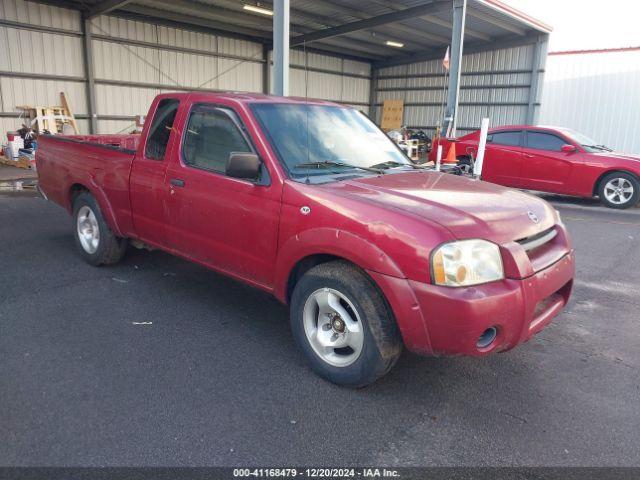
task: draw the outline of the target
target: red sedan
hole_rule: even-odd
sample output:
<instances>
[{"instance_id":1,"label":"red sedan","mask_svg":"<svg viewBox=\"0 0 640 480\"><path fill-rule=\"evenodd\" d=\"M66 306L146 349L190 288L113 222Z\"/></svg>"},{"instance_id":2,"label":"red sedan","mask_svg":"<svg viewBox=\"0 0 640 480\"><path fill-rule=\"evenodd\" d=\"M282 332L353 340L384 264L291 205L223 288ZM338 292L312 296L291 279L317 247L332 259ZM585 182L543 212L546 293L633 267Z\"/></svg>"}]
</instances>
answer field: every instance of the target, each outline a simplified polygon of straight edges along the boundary
<instances>
[{"instance_id":1,"label":"red sedan","mask_svg":"<svg viewBox=\"0 0 640 480\"><path fill-rule=\"evenodd\" d=\"M610 208L625 209L636 205L640 197L640 155L621 154L575 131L563 128L514 125L489 129L482 175L482 180L511 187L583 197L598 196L603 204ZM476 155L479 139L479 130L458 139L456 152L459 162L466 163ZM448 152L450 142L443 143L444 155Z\"/></svg>"}]
</instances>

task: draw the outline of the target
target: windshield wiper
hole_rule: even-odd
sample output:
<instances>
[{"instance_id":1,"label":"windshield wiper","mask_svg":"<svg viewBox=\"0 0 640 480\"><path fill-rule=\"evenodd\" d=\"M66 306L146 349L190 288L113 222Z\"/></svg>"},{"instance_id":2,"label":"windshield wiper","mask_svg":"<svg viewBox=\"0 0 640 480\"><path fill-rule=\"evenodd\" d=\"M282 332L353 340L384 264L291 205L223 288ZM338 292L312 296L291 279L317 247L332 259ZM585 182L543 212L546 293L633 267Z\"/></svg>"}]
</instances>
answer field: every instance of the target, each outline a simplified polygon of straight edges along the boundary
<instances>
[{"instance_id":1,"label":"windshield wiper","mask_svg":"<svg viewBox=\"0 0 640 480\"><path fill-rule=\"evenodd\" d=\"M604 145L582 145L585 147L598 149L600 150L612 152L613 150L610 148Z\"/></svg>"},{"instance_id":2,"label":"windshield wiper","mask_svg":"<svg viewBox=\"0 0 640 480\"><path fill-rule=\"evenodd\" d=\"M384 174L384 171L380 169L369 167L364 167L342 162L330 160L324 160L315 162L301 163L294 166L294 168L314 168L332 167L336 166L350 168L359 169L371 172L378 174Z\"/></svg>"},{"instance_id":3,"label":"windshield wiper","mask_svg":"<svg viewBox=\"0 0 640 480\"><path fill-rule=\"evenodd\" d=\"M386 161L388 162L384 162L377 164L374 165L370 168L392 168L396 166L406 166L410 167L414 169L427 169L428 167L411 163L404 163L393 161Z\"/></svg>"}]
</instances>

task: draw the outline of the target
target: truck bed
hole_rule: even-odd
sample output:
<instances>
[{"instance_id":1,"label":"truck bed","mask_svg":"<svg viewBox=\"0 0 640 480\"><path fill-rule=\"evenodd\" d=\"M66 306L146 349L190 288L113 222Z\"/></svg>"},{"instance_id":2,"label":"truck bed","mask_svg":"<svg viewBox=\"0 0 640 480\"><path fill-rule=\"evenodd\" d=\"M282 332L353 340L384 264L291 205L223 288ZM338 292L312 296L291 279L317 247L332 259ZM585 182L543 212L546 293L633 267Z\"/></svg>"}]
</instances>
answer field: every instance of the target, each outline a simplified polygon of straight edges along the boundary
<instances>
[{"instance_id":1,"label":"truck bed","mask_svg":"<svg viewBox=\"0 0 640 480\"><path fill-rule=\"evenodd\" d=\"M128 134L124 135L112 134L97 134L95 135L61 135L51 136L51 138L57 140L74 142L101 147L109 147L136 152L141 136L137 134Z\"/></svg>"},{"instance_id":2,"label":"truck bed","mask_svg":"<svg viewBox=\"0 0 640 480\"><path fill-rule=\"evenodd\" d=\"M128 231L131 226L131 212L129 194L129 177L132 164L140 138L140 135L41 135L38 140L38 148L36 152L36 161L40 189L49 199L71 211L72 198L75 190L84 188L93 191L102 209L109 211L103 212L116 230Z\"/></svg>"}]
</instances>

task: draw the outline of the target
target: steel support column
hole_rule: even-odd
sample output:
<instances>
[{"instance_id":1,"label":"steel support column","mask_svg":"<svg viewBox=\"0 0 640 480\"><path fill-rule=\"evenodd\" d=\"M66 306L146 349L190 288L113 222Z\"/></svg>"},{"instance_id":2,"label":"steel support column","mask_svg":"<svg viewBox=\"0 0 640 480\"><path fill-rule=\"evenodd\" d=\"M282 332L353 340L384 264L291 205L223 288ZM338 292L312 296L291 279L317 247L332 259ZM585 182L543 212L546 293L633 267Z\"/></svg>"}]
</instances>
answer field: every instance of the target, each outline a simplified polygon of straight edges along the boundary
<instances>
[{"instance_id":1,"label":"steel support column","mask_svg":"<svg viewBox=\"0 0 640 480\"><path fill-rule=\"evenodd\" d=\"M545 66L546 57L545 53L548 39L548 36L539 36L534 46L531 76L529 98L525 123L529 125L533 125L537 123L538 119L538 113L537 104L539 103L540 89L540 78Z\"/></svg>"},{"instance_id":2,"label":"steel support column","mask_svg":"<svg viewBox=\"0 0 640 480\"><path fill-rule=\"evenodd\" d=\"M377 113L376 108L377 101L378 83L378 71L375 67L371 66L370 90L369 93L369 117L372 121L376 122L376 117Z\"/></svg>"},{"instance_id":3,"label":"steel support column","mask_svg":"<svg viewBox=\"0 0 640 480\"><path fill-rule=\"evenodd\" d=\"M267 44L263 44L263 58L264 62L262 65L262 91L265 95L270 93L270 66L269 55L270 49Z\"/></svg>"},{"instance_id":4,"label":"steel support column","mask_svg":"<svg viewBox=\"0 0 640 480\"><path fill-rule=\"evenodd\" d=\"M467 0L453 0L453 23L450 56L450 65L448 91L444 123L443 121L444 132L453 137L456 135L457 111L459 95L459 87L461 72L461 65L463 49Z\"/></svg>"},{"instance_id":5,"label":"steel support column","mask_svg":"<svg viewBox=\"0 0 640 480\"><path fill-rule=\"evenodd\" d=\"M97 124L96 101L95 92L93 51L91 33L91 20L83 16L82 20L83 42L83 55L86 83L86 94L89 123L89 133L93 134L97 132Z\"/></svg>"},{"instance_id":6,"label":"steel support column","mask_svg":"<svg viewBox=\"0 0 640 480\"><path fill-rule=\"evenodd\" d=\"M289 0L274 0L273 31L273 60L274 64L273 71L273 95L288 96L289 92L289 28L290 24L289 19Z\"/></svg>"}]
</instances>

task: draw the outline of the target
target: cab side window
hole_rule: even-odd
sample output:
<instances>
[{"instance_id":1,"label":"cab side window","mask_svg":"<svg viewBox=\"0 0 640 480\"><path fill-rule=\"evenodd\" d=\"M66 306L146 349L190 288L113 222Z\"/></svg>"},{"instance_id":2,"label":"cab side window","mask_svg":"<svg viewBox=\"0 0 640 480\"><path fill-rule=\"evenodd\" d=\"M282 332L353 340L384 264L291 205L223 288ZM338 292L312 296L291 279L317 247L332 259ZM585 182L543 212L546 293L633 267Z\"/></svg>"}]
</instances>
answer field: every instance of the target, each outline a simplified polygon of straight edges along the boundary
<instances>
[{"instance_id":1,"label":"cab side window","mask_svg":"<svg viewBox=\"0 0 640 480\"><path fill-rule=\"evenodd\" d=\"M533 149L553 151L561 151L561 147L567 142L555 135L541 132L527 132L527 147Z\"/></svg>"},{"instance_id":2,"label":"cab side window","mask_svg":"<svg viewBox=\"0 0 640 480\"><path fill-rule=\"evenodd\" d=\"M232 152L245 153L253 152L251 148L239 127L239 121L233 110L214 106L198 105L191 111L183 144L183 159L186 165L221 173L225 173L227 161Z\"/></svg>"},{"instance_id":3,"label":"cab side window","mask_svg":"<svg viewBox=\"0 0 640 480\"><path fill-rule=\"evenodd\" d=\"M507 132L500 132L494 133L488 136L489 143L497 145L514 146L520 146L521 131L509 131Z\"/></svg>"},{"instance_id":4,"label":"cab side window","mask_svg":"<svg viewBox=\"0 0 640 480\"><path fill-rule=\"evenodd\" d=\"M159 102L150 127L145 148L145 157L154 160L163 160L166 152L166 150L179 104L179 99L164 99Z\"/></svg>"}]
</instances>

